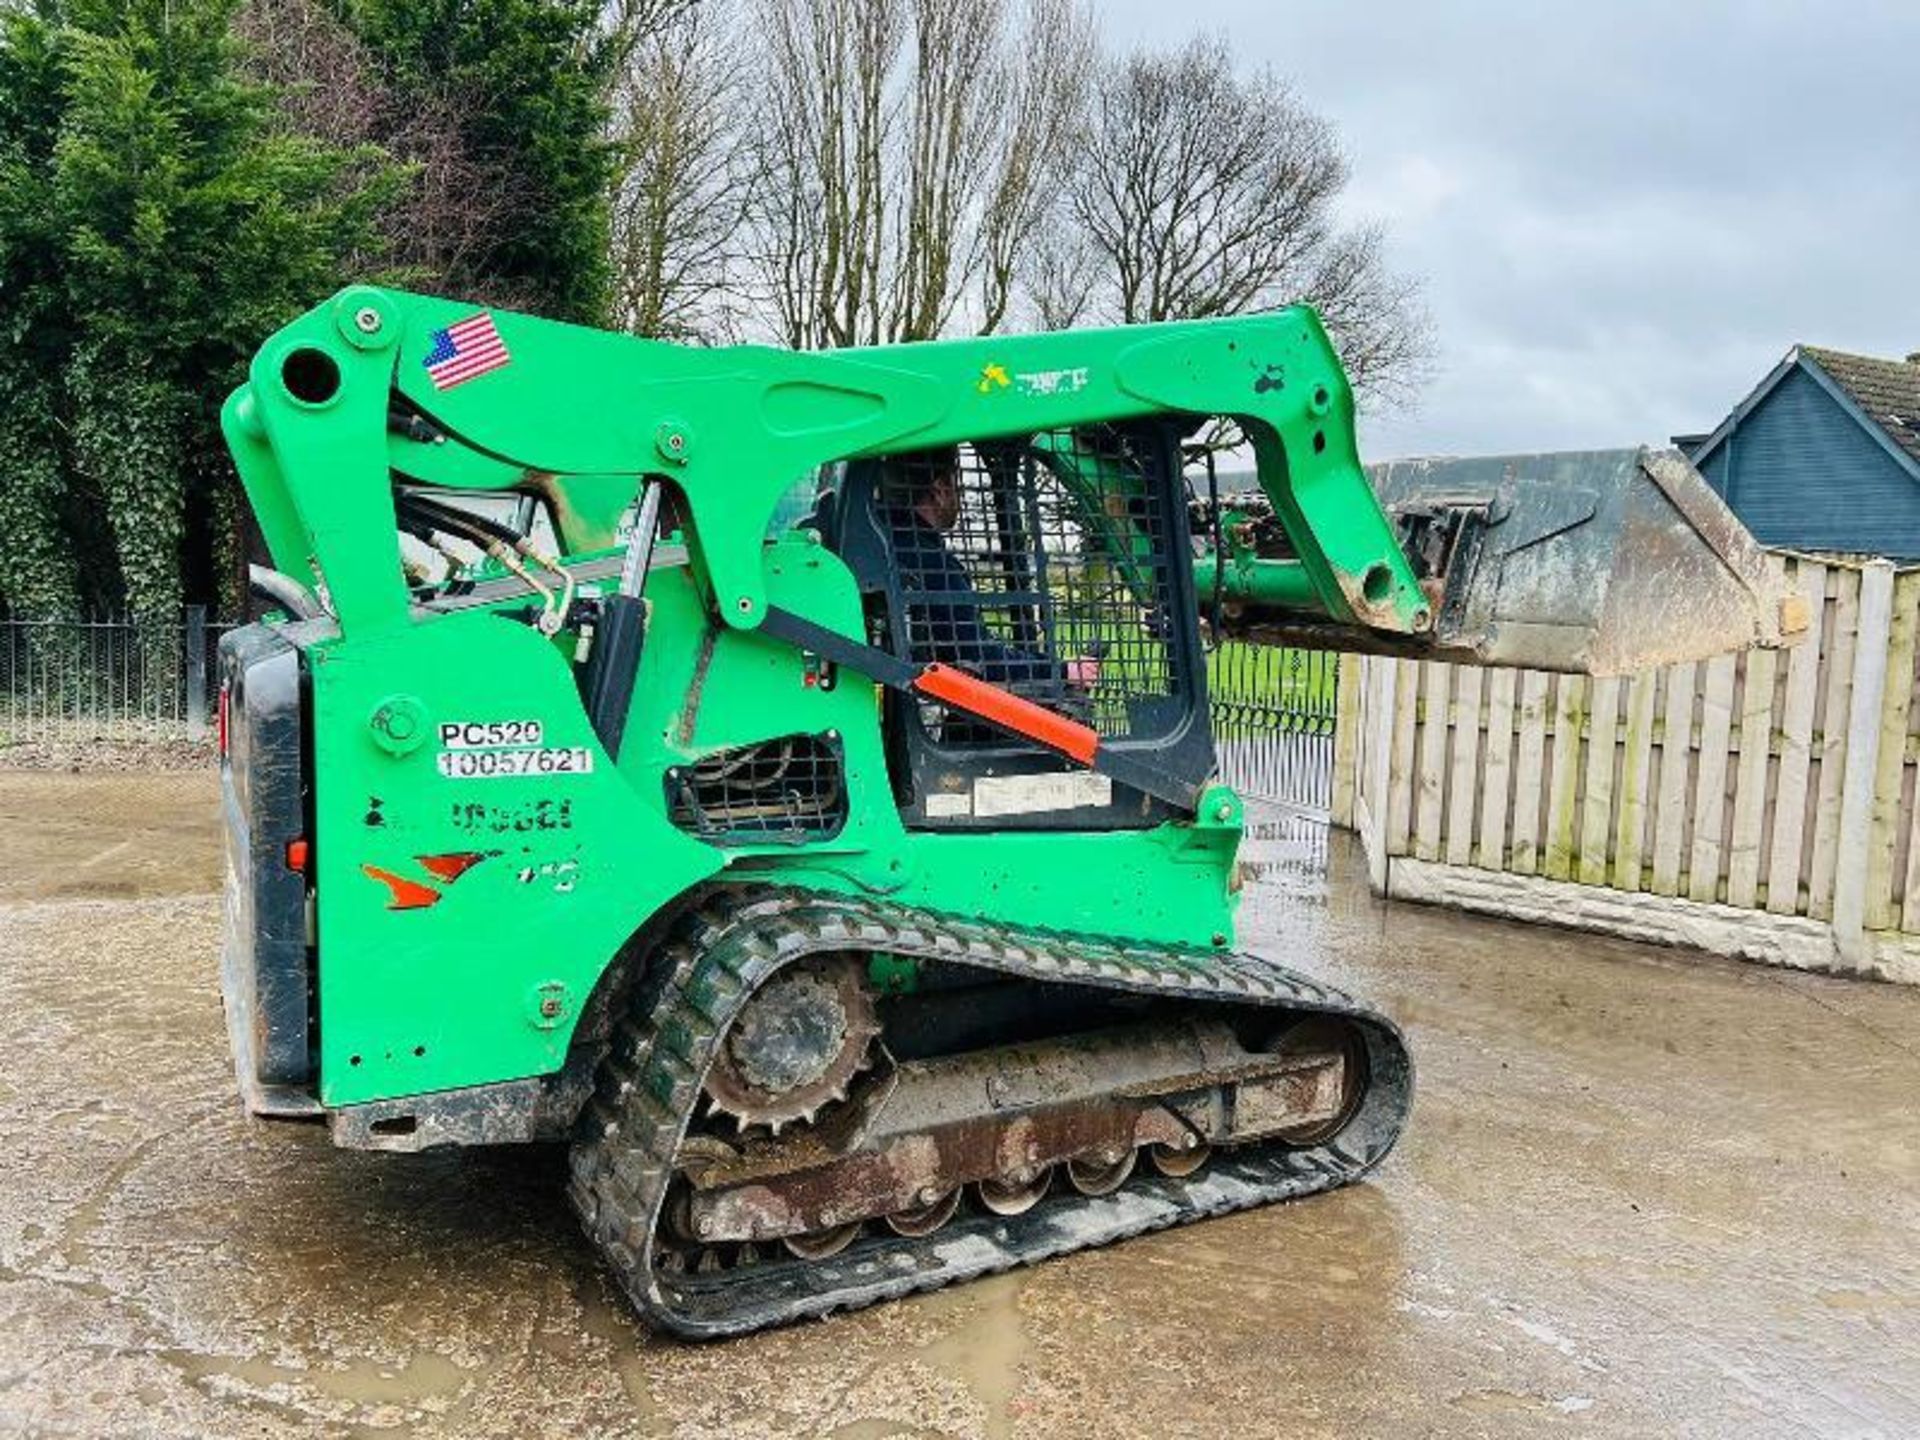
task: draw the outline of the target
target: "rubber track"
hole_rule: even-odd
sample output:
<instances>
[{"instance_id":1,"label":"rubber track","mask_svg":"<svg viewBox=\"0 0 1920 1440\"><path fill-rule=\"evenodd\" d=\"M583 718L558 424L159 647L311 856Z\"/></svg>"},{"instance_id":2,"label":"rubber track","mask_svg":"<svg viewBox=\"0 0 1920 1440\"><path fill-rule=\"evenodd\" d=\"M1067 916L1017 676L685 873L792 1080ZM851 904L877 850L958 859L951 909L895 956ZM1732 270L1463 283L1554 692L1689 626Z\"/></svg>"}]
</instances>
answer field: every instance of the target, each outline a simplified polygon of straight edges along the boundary
<instances>
[{"instance_id":1,"label":"rubber track","mask_svg":"<svg viewBox=\"0 0 1920 1440\"><path fill-rule=\"evenodd\" d=\"M652 1326L689 1338L719 1338L919 1292L1181 1223L1337 1187L1363 1176L1387 1156L1411 1107L1413 1071L1402 1037L1391 1021L1343 994L1256 956L1147 947L1003 926L804 891L724 887L691 908L661 947L612 1043L573 1153L570 1193L586 1227L640 1313ZM726 1029L749 995L784 965L826 951L878 952L973 966L1018 977L1189 1000L1338 1015L1358 1022L1367 1042L1369 1086L1353 1119L1330 1143L1304 1148L1254 1144L1220 1151L1193 1177L1138 1176L1115 1194L1091 1198L1057 1189L1026 1215L1010 1218L963 1212L937 1234L918 1240L867 1232L846 1251L822 1262L779 1258L712 1274L655 1271L653 1236L708 1065Z\"/></svg>"}]
</instances>

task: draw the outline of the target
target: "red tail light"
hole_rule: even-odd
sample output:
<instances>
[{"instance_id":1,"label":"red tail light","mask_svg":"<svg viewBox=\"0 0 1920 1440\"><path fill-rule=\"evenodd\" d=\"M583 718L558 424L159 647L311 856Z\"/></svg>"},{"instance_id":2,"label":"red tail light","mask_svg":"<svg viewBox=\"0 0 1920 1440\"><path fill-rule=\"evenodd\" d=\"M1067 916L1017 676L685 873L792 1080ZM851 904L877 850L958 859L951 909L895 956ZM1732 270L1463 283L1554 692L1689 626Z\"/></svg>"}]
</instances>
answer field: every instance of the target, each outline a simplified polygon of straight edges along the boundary
<instances>
[{"instance_id":1,"label":"red tail light","mask_svg":"<svg viewBox=\"0 0 1920 1440\"><path fill-rule=\"evenodd\" d=\"M228 756L229 745L230 684L223 681L219 689L217 703L217 743L219 756L224 759Z\"/></svg>"}]
</instances>

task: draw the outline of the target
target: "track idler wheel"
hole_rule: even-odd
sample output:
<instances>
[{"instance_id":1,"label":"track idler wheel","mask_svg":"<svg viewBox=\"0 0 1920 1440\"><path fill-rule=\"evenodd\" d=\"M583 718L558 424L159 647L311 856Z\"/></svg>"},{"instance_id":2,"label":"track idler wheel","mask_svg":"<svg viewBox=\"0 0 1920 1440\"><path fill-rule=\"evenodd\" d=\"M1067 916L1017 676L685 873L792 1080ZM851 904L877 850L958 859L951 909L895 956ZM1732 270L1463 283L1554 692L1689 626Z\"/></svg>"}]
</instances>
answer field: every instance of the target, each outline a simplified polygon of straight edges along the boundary
<instances>
[{"instance_id":1,"label":"track idler wheel","mask_svg":"<svg viewBox=\"0 0 1920 1440\"><path fill-rule=\"evenodd\" d=\"M1138 1151L1128 1148L1117 1154L1112 1152L1098 1153L1069 1160L1066 1166L1068 1178L1073 1188L1082 1195L1093 1197L1107 1195L1119 1189L1134 1172Z\"/></svg>"},{"instance_id":2,"label":"track idler wheel","mask_svg":"<svg viewBox=\"0 0 1920 1440\"><path fill-rule=\"evenodd\" d=\"M977 1181L974 1187L975 1196L984 1209L996 1215L1010 1217L1021 1215L1034 1207L1048 1190L1052 1171L1048 1167L1029 1179L1002 1178Z\"/></svg>"},{"instance_id":3,"label":"track idler wheel","mask_svg":"<svg viewBox=\"0 0 1920 1440\"><path fill-rule=\"evenodd\" d=\"M1325 1016L1302 1021L1286 1032L1272 1052L1279 1055L1303 1055L1341 1052L1344 1059L1342 1088L1337 1113L1328 1119L1310 1122L1277 1131L1273 1137L1285 1144L1304 1147L1324 1143L1344 1129L1357 1111L1366 1086L1365 1045L1351 1025L1339 1019Z\"/></svg>"}]
</instances>

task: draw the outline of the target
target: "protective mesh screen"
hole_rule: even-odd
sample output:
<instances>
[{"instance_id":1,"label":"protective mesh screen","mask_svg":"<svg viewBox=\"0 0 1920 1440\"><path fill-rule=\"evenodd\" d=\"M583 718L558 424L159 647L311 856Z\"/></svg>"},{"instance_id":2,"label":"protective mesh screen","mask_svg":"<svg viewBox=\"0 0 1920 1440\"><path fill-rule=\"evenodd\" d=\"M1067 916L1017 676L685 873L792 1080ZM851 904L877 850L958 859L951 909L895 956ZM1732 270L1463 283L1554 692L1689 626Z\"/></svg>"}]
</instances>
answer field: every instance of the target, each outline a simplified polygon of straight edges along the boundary
<instances>
[{"instance_id":1,"label":"protective mesh screen","mask_svg":"<svg viewBox=\"0 0 1920 1440\"><path fill-rule=\"evenodd\" d=\"M1163 461L1153 438L1105 428L1096 432L1047 432L1023 442L984 443L889 457L882 465L878 498L890 535L905 613L908 657L917 663L945 662L1092 725L1105 737L1145 737L1166 732L1185 713L1174 656ZM1007 744L1005 735L928 705L922 721L943 744Z\"/></svg>"},{"instance_id":2,"label":"protective mesh screen","mask_svg":"<svg viewBox=\"0 0 1920 1440\"><path fill-rule=\"evenodd\" d=\"M717 752L691 765L670 770L666 777L669 818L677 828L712 841L743 843L816 839L835 834L846 820L847 799L841 762L837 751L818 737L804 733Z\"/></svg>"}]
</instances>

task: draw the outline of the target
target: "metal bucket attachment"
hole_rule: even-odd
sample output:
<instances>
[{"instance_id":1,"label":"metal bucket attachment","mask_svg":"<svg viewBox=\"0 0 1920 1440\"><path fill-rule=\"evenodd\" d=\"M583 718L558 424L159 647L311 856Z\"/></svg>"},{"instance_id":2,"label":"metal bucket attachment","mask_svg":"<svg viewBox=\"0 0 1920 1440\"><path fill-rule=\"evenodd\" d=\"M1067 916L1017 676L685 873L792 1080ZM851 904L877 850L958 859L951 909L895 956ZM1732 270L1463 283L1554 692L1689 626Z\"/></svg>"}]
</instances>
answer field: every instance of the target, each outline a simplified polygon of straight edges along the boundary
<instances>
[{"instance_id":1,"label":"metal bucket attachment","mask_svg":"<svg viewBox=\"0 0 1920 1440\"><path fill-rule=\"evenodd\" d=\"M1770 574L1763 550L1678 451L1638 449L1405 462L1372 467L1368 473L1382 505L1395 520L1416 570L1439 592L1434 633L1422 653L1468 663L1611 675L1751 648L1789 644L1808 627L1807 603Z\"/></svg>"},{"instance_id":2,"label":"metal bucket attachment","mask_svg":"<svg viewBox=\"0 0 1920 1440\"><path fill-rule=\"evenodd\" d=\"M1217 583L1224 632L1255 641L1610 676L1752 648L1793 644L1809 627L1808 603L1771 574L1765 552L1680 453L1643 448L1449 460L1416 460L1369 467L1369 479L1411 567L1432 602L1433 628L1409 635L1327 616L1273 516L1241 515L1224 532L1233 544L1223 565L1208 557L1196 563L1202 597Z\"/></svg>"}]
</instances>

